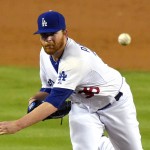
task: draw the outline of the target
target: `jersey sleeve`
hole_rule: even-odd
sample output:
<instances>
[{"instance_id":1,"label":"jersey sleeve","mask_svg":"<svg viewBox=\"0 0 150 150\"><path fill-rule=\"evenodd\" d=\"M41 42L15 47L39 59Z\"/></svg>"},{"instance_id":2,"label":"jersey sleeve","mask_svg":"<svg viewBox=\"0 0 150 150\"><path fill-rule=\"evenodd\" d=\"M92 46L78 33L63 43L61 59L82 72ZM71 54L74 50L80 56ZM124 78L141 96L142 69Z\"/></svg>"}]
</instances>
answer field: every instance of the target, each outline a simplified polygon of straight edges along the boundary
<instances>
[{"instance_id":1,"label":"jersey sleeve","mask_svg":"<svg viewBox=\"0 0 150 150\"><path fill-rule=\"evenodd\" d=\"M50 88L50 87L47 82L46 75L44 67L44 61L43 63L44 55L44 51L42 47L40 54L40 78L42 86L42 88Z\"/></svg>"},{"instance_id":2,"label":"jersey sleeve","mask_svg":"<svg viewBox=\"0 0 150 150\"><path fill-rule=\"evenodd\" d=\"M63 62L59 68L58 75L58 76L56 81L54 85L54 87L60 88L64 88L68 89L75 90L76 87L80 84L81 84L81 83L83 79L86 75L88 72L88 70L86 64L80 60L79 62L77 59L76 59L71 58L73 59L69 59L71 60L64 63Z\"/></svg>"}]
</instances>

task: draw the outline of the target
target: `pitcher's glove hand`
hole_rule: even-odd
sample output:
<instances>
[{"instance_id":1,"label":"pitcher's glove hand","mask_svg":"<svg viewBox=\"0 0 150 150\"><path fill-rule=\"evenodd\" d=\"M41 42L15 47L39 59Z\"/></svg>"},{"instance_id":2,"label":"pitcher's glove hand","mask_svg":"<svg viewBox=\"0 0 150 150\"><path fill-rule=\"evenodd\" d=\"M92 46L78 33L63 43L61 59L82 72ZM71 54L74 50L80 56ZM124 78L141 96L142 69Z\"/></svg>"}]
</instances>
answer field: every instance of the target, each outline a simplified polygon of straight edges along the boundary
<instances>
[{"instance_id":1,"label":"pitcher's glove hand","mask_svg":"<svg viewBox=\"0 0 150 150\"><path fill-rule=\"evenodd\" d=\"M66 100L57 111L50 115L46 118L43 120L52 119L62 118L68 114L71 109L71 101L70 100ZM28 107L27 113L29 113L44 102L45 101L38 100L36 100L32 102Z\"/></svg>"}]
</instances>

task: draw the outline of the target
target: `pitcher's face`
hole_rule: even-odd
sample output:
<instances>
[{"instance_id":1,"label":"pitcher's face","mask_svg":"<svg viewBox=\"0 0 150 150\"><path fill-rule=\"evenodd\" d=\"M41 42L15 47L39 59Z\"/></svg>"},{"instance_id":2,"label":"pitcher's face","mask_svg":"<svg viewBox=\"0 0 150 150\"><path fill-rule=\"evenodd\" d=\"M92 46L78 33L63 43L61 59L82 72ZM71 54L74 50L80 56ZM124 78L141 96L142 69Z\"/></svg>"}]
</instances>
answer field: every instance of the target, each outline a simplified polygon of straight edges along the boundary
<instances>
[{"instance_id":1,"label":"pitcher's face","mask_svg":"<svg viewBox=\"0 0 150 150\"><path fill-rule=\"evenodd\" d=\"M52 33L44 33L40 34L40 40L43 47L46 53L50 55L54 55L58 52L63 50L66 44L67 35L67 31L65 30L60 30L60 31Z\"/></svg>"}]
</instances>

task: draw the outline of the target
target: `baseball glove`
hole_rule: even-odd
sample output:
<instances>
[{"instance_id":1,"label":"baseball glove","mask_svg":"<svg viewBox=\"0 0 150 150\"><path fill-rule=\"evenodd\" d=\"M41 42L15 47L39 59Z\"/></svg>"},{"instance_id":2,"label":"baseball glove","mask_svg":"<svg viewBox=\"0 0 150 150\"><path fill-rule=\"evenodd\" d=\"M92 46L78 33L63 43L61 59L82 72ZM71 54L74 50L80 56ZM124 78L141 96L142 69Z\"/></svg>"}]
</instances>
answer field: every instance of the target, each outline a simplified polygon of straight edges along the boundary
<instances>
[{"instance_id":1,"label":"baseball glove","mask_svg":"<svg viewBox=\"0 0 150 150\"><path fill-rule=\"evenodd\" d=\"M68 114L71 109L71 101L70 100L66 100L56 112L50 115L46 118L43 120L52 119L56 119L61 118L61 119ZM27 113L29 113L44 102L45 101L37 100L35 101L33 101L28 107Z\"/></svg>"}]
</instances>

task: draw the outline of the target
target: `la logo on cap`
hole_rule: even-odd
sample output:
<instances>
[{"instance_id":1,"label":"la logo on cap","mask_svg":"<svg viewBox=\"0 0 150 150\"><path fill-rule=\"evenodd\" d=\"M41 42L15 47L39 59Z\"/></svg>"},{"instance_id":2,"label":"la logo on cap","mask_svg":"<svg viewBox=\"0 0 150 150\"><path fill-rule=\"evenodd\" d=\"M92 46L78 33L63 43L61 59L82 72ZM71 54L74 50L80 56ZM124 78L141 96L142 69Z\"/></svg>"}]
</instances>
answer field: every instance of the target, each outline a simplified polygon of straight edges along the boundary
<instances>
[{"instance_id":1,"label":"la logo on cap","mask_svg":"<svg viewBox=\"0 0 150 150\"><path fill-rule=\"evenodd\" d=\"M47 26L47 23L43 17L42 20L42 26L44 26L42 27Z\"/></svg>"},{"instance_id":2,"label":"la logo on cap","mask_svg":"<svg viewBox=\"0 0 150 150\"><path fill-rule=\"evenodd\" d=\"M65 19L63 15L58 12L53 11L50 11L43 13L39 16L37 21L38 25L38 31L37 31L33 34L49 33L54 32L52 33L57 32L61 30L65 30L66 28Z\"/></svg>"}]
</instances>

